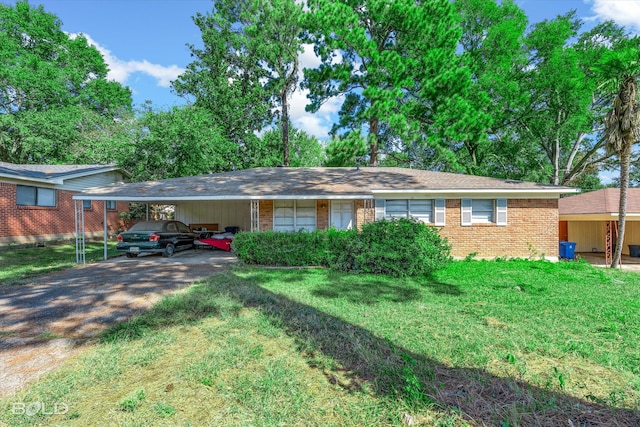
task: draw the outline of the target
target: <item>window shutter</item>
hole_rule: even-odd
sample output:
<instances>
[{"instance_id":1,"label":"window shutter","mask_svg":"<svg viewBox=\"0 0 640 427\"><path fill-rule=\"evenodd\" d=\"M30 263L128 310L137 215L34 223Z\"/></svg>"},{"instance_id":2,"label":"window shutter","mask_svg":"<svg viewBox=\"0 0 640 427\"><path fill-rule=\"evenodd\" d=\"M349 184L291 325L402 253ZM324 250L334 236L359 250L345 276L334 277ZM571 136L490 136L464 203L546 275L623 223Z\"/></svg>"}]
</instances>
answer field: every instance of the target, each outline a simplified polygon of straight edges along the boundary
<instances>
[{"instance_id":1,"label":"window shutter","mask_svg":"<svg viewBox=\"0 0 640 427\"><path fill-rule=\"evenodd\" d=\"M386 200L384 199L375 199L375 220L381 220L385 218L385 212Z\"/></svg>"},{"instance_id":2,"label":"window shutter","mask_svg":"<svg viewBox=\"0 0 640 427\"><path fill-rule=\"evenodd\" d=\"M434 220L434 224L437 226L444 226L446 221L446 199L435 199Z\"/></svg>"},{"instance_id":3,"label":"window shutter","mask_svg":"<svg viewBox=\"0 0 640 427\"><path fill-rule=\"evenodd\" d=\"M496 225L503 226L507 225L507 198L501 198L496 200Z\"/></svg>"},{"instance_id":4,"label":"window shutter","mask_svg":"<svg viewBox=\"0 0 640 427\"><path fill-rule=\"evenodd\" d=\"M472 222L472 199L461 199L461 226L471 226Z\"/></svg>"}]
</instances>

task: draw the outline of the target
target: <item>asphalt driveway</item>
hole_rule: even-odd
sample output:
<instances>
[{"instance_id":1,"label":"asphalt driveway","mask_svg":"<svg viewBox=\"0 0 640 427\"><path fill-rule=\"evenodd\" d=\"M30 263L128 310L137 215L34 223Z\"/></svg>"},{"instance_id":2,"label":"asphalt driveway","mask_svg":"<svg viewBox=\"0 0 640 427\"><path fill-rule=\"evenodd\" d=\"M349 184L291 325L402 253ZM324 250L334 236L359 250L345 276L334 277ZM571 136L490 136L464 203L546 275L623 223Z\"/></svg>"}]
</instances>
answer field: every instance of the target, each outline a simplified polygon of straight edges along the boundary
<instances>
[{"instance_id":1,"label":"asphalt driveway","mask_svg":"<svg viewBox=\"0 0 640 427\"><path fill-rule=\"evenodd\" d=\"M181 252L170 258L153 255L131 259L120 257L37 277L22 285L0 287L0 396L9 396L31 381L59 366L64 359L81 350L84 342L115 322L123 321L149 308L163 296L189 285L200 279L208 276L236 261L236 257L228 252L205 249Z\"/></svg>"}]
</instances>

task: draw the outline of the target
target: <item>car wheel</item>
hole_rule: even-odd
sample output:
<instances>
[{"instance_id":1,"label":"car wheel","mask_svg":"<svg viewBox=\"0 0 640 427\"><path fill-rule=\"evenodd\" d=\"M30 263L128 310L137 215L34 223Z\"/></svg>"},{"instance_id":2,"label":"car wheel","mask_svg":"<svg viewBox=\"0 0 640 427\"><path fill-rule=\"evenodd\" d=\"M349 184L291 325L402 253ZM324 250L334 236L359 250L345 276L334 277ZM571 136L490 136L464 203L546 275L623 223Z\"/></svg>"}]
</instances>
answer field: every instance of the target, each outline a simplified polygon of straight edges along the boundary
<instances>
[{"instance_id":1,"label":"car wheel","mask_svg":"<svg viewBox=\"0 0 640 427\"><path fill-rule=\"evenodd\" d=\"M136 258L137 256L137 254L133 253L126 253L126 257L129 258Z\"/></svg>"},{"instance_id":2,"label":"car wheel","mask_svg":"<svg viewBox=\"0 0 640 427\"><path fill-rule=\"evenodd\" d=\"M175 247L173 244L169 243L165 248L162 254L163 257L172 257L175 251Z\"/></svg>"}]
</instances>

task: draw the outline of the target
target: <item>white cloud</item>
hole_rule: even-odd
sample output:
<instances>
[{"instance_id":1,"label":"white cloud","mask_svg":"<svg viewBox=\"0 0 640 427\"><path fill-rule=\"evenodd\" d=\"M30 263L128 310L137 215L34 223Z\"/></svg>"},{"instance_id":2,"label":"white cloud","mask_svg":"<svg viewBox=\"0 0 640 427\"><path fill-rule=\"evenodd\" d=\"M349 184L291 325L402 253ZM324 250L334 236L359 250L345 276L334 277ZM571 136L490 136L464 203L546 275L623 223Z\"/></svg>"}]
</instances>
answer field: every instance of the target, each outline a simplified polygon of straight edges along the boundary
<instances>
[{"instance_id":1,"label":"white cloud","mask_svg":"<svg viewBox=\"0 0 640 427\"><path fill-rule=\"evenodd\" d=\"M324 103L316 113L310 113L304 110L309 101L307 98L309 92L307 89L303 90L298 89L294 92L289 101L290 108L289 111L291 121L296 128L301 130L320 139L328 139L331 128L344 99L340 97L331 98ZM300 66L300 79L303 79L303 68L315 68L319 66L321 62L319 57L315 55L312 44L307 44L303 46L304 50L299 56Z\"/></svg>"},{"instance_id":2,"label":"white cloud","mask_svg":"<svg viewBox=\"0 0 640 427\"><path fill-rule=\"evenodd\" d=\"M138 72L149 75L157 80L157 85L161 87L170 87L171 81L175 79L186 70L176 65L166 66L158 64L154 64L146 60L140 61L125 61L121 60L111 53L111 51L101 46L86 34L82 34L87 40L90 45L95 47L102 55L109 69L107 78L118 82L122 84L126 83L131 74ZM75 38L79 34L69 34L70 38Z\"/></svg>"},{"instance_id":3,"label":"white cloud","mask_svg":"<svg viewBox=\"0 0 640 427\"><path fill-rule=\"evenodd\" d=\"M308 90L298 90L290 97L290 118L295 127L304 131L309 134L321 139L328 139L330 130L343 101L342 97L333 98L324 103L318 111L314 113L306 112L305 108L309 101L307 98Z\"/></svg>"},{"instance_id":4,"label":"white cloud","mask_svg":"<svg viewBox=\"0 0 640 427\"><path fill-rule=\"evenodd\" d=\"M636 33L640 32L640 3L636 0L591 0L593 10L601 20L612 20L621 25Z\"/></svg>"}]
</instances>

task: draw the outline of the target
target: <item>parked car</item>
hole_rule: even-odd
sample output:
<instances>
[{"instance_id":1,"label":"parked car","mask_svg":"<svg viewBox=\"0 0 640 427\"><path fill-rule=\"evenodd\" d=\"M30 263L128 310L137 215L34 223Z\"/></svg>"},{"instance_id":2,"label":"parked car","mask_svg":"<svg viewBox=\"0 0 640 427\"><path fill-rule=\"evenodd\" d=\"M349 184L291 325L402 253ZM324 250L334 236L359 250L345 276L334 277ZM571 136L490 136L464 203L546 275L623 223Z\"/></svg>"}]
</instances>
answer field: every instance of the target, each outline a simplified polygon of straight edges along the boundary
<instances>
[{"instance_id":1,"label":"parked car","mask_svg":"<svg viewBox=\"0 0 640 427\"><path fill-rule=\"evenodd\" d=\"M170 257L177 251L193 248L196 236L185 224L179 221L169 220L171 221L146 221L135 224L127 231L121 233L117 236L118 242L116 248L118 252L125 252L128 258L132 258L136 257L141 253L162 253L162 257Z\"/></svg>"}]
</instances>

